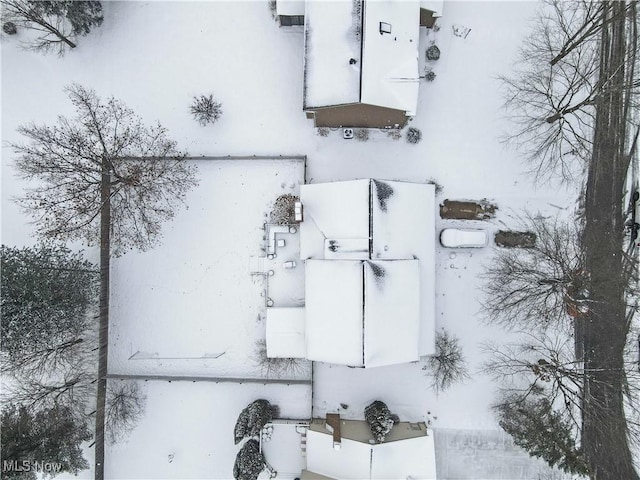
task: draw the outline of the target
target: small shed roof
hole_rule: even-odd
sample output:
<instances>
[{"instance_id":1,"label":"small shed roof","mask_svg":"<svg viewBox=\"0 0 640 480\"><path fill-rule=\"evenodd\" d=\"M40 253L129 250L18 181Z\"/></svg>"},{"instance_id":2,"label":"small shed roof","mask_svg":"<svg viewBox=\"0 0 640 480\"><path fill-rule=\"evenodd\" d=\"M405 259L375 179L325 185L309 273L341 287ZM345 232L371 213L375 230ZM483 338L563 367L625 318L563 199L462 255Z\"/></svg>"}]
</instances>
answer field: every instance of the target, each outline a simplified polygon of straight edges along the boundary
<instances>
[{"instance_id":1,"label":"small shed roof","mask_svg":"<svg viewBox=\"0 0 640 480\"><path fill-rule=\"evenodd\" d=\"M276 15L293 16L300 16L305 15L305 0L276 0Z\"/></svg>"},{"instance_id":2,"label":"small shed roof","mask_svg":"<svg viewBox=\"0 0 640 480\"><path fill-rule=\"evenodd\" d=\"M297 308L267 308L266 321L266 337L267 357L272 358L306 358L305 323L305 309L301 307Z\"/></svg>"}]
</instances>

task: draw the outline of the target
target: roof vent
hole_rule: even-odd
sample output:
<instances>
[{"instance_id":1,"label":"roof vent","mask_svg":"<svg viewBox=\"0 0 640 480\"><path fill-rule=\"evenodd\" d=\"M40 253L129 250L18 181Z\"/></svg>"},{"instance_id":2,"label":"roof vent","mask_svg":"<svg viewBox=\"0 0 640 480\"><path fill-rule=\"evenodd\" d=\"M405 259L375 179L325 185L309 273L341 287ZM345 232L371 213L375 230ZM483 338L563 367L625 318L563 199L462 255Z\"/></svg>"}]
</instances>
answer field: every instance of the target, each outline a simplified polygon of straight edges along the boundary
<instances>
[{"instance_id":1,"label":"roof vent","mask_svg":"<svg viewBox=\"0 0 640 480\"><path fill-rule=\"evenodd\" d=\"M381 35L387 33L387 34L391 34L391 24L384 22L379 22L379 31Z\"/></svg>"}]
</instances>

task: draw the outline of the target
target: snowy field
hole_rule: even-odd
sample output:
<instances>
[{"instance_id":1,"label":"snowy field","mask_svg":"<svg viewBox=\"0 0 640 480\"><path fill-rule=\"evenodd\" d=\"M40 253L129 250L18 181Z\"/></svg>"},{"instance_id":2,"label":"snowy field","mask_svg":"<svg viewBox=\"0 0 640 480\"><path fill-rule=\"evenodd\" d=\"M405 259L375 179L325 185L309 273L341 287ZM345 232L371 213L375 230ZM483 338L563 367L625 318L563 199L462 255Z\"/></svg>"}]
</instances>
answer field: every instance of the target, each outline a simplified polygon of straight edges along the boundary
<instances>
[{"instance_id":1,"label":"snowy field","mask_svg":"<svg viewBox=\"0 0 640 480\"><path fill-rule=\"evenodd\" d=\"M255 376L260 374L252 360L257 339L264 339L265 287L264 277L250 275L250 256L260 256L264 234L263 226L271 206L278 196L284 194L298 194L299 185L304 182L304 159L262 160L196 160L201 180L200 185L190 193L186 201L189 208L180 212L166 228L162 245L144 254L130 253L114 260L112 275L109 372L116 374L149 374L215 376ZM271 283L279 284L291 272L275 264Z\"/></svg>"},{"instance_id":2,"label":"snowy field","mask_svg":"<svg viewBox=\"0 0 640 480\"><path fill-rule=\"evenodd\" d=\"M422 129L423 139L417 146L389 138L384 132L372 131L369 141L343 140L339 131L320 138L302 111L303 29L278 27L266 2L104 2L105 24L78 42L80 46L62 59L18 50L14 38L2 43L2 141L19 141L15 127L30 121L52 124L58 114L73 114L62 88L74 81L93 88L102 96L116 95L150 123L160 120L189 155L307 155L307 179L311 182L365 178L395 179L422 182L433 178L444 188L436 200L488 198L498 205L498 217L485 223L437 220L437 230L446 226L478 226L492 231L517 224L514 216L522 207L548 215L570 212L576 194L549 186L534 190L515 154L497 140L506 127L496 75L507 72L536 4L527 2L446 1L440 30L421 40L421 52L434 40L442 56L433 66L437 79L421 85L418 112L411 125ZM164 245L146 254L130 253L113 263L110 371L185 374L249 374L254 367L247 353L263 327L257 320L264 307L260 283L253 283L248 273L248 257L259 253L264 212L278 194L295 191L301 178L296 166L281 164L276 171L266 167L258 174L242 164L199 161L201 182L187 200L190 206L165 227ZM479 274L495 246L474 252L436 249L436 311L438 325L460 337L473 378L436 397L418 363L363 371L319 364L315 370L313 408L316 416L349 405L342 413L348 418L362 418L364 405L379 398L404 420L432 419L435 429L490 430L497 428L490 411L494 386L478 372L482 361L481 342L504 334L484 325L479 317ZM229 478L236 450L231 431L239 411L254 398L265 397L295 415L310 416L311 395L300 387L147 382L147 412L127 443L107 449L107 478ZM2 143L2 242L10 246L34 243L31 227L8 199L24 186L11 175L11 150ZM188 114L191 96L212 92L223 105L223 117L213 126L202 128ZM472 29L465 40L452 34L453 24ZM191 359L226 351L219 361ZM156 357L146 360L128 361L137 352ZM487 478L511 478L505 474L492 472Z\"/></svg>"}]
</instances>

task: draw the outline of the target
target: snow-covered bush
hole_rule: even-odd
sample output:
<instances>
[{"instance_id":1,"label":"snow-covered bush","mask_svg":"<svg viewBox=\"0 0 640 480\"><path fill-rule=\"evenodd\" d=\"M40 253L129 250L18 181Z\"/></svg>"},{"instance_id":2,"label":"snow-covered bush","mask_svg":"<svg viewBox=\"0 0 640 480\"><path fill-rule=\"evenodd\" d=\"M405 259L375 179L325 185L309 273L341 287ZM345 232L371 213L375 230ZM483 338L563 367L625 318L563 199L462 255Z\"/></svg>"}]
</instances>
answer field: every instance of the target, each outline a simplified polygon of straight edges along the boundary
<instances>
[{"instance_id":1,"label":"snow-covered bush","mask_svg":"<svg viewBox=\"0 0 640 480\"><path fill-rule=\"evenodd\" d=\"M433 45L426 49L426 59L430 61L434 61L439 59L440 57L440 49L435 45Z\"/></svg>"},{"instance_id":2,"label":"snow-covered bush","mask_svg":"<svg viewBox=\"0 0 640 480\"><path fill-rule=\"evenodd\" d=\"M190 107L190 111L195 120L202 126L215 123L222 115L222 104L214 100L213 95L211 94L207 96L203 95L193 98L193 101Z\"/></svg>"},{"instance_id":3,"label":"snow-covered bush","mask_svg":"<svg viewBox=\"0 0 640 480\"><path fill-rule=\"evenodd\" d=\"M264 426L272 420L279 412L279 408L268 401L264 399L258 399L253 402L243 409L238 418L234 430L234 440L236 445L244 438L255 438L259 437Z\"/></svg>"},{"instance_id":4,"label":"snow-covered bush","mask_svg":"<svg viewBox=\"0 0 640 480\"><path fill-rule=\"evenodd\" d=\"M389 432L397 421L397 416L392 414L384 402L376 400L365 408L365 419L369 425L372 434L378 443L382 443Z\"/></svg>"},{"instance_id":5,"label":"snow-covered bush","mask_svg":"<svg viewBox=\"0 0 640 480\"><path fill-rule=\"evenodd\" d=\"M359 128L354 130L354 137L359 141L367 141L369 138L369 130L364 128Z\"/></svg>"},{"instance_id":6,"label":"snow-covered bush","mask_svg":"<svg viewBox=\"0 0 640 480\"><path fill-rule=\"evenodd\" d=\"M295 202L299 201L299 197L289 194L284 194L277 198L270 214L270 223L274 224L285 225L292 224L295 220Z\"/></svg>"},{"instance_id":7,"label":"snow-covered bush","mask_svg":"<svg viewBox=\"0 0 640 480\"><path fill-rule=\"evenodd\" d=\"M387 132L387 136L394 140L398 140L400 139L402 135L400 130L398 129L392 129Z\"/></svg>"},{"instance_id":8,"label":"snow-covered bush","mask_svg":"<svg viewBox=\"0 0 640 480\"><path fill-rule=\"evenodd\" d=\"M415 144L419 143L422 137L422 134L420 129L413 127L409 127L406 134L406 138L408 143Z\"/></svg>"},{"instance_id":9,"label":"snow-covered bush","mask_svg":"<svg viewBox=\"0 0 640 480\"><path fill-rule=\"evenodd\" d=\"M15 23L10 21L4 23L2 28L3 32L7 34L8 35L13 35L17 33L17 27Z\"/></svg>"},{"instance_id":10,"label":"snow-covered bush","mask_svg":"<svg viewBox=\"0 0 640 480\"><path fill-rule=\"evenodd\" d=\"M318 127L317 130L317 134L322 137L326 137L329 135L330 131L331 130L327 127Z\"/></svg>"},{"instance_id":11,"label":"snow-covered bush","mask_svg":"<svg viewBox=\"0 0 640 480\"><path fill-rule=\"evenodd\" d=\"M435 80L436 76L436 73L431 70L427 70L429 71L425 72L425 80L430 82Z\"/></svg>"},{"instance_id":12,"label":"snow-covered bush","mask_svg":"<svg viewBox=\"0 0 640 480\"><path fill-rule=\"evenodd\" d=\"M236 480L257 480L259 474L263 471L266 466L266 463L263 455L260 451L259 441L250 438L243 446L237 454L233 469L233 475Z\"/></svg>"}]
</instances>

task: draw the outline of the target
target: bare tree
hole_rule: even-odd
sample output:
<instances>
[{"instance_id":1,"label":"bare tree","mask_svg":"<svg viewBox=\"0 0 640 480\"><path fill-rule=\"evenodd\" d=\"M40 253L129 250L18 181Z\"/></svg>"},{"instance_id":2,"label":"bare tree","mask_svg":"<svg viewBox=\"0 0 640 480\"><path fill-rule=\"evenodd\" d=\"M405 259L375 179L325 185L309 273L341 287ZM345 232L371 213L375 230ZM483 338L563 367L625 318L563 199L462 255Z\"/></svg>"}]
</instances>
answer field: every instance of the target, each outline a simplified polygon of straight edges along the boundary
<instances>
[{"instance_id":1,"label":"bare tree","mask_svg":"<svg viewBox=\"0 0 640 480\"><path fill-rule=\"evenodd\" d=\"M534 233L537 239L535 246L525 249L500 249L483 272L484 286L483 312L490 322L495 323L507 328L533 328L537 329L552 325L570 323L570 316L579 317L588 309L587 288L588 276L584 269L584 254L579 235L579 228L576 223L562 222L556 218L548 219L525 212L520 220L522 230Z\"/></svg>"},{"instance_id":2,"label":"bare tree","mask_svg":"<svg viewBox=\"0 0 640 480\"><path fill-rule=\"evenodd\" d=\"M146 402L146 396L141 390L137 382L125 381L114 382L113 380L108 383L107 393L105 421L107 434L111 443L113 444L117 443L126 437L135 427L137 423L144 413Z\"/></svg>"},{"instance_id":3,"label":"bare tree","mask_svg":"<svg viewBox=\"0 0 640 480\"><path fill-rule=\"evenodd\" d=\"M28 49L45 52L54 51L63 56L67 48L76 48L75 37L88 34L93 27L100 26L103 20L101 1L42 0L3 0L0 2L2 9L2 19L34 32L35 36L25 44Z\"/></svg>"},{"instance_id":4,"label":"bare tree","mask_svg":"<svg viewBox=\"0 0 640 480\"><path fill-rule=\"evenodd\" d=\"M612 75L602 75L600 68L600 37L604 28L616 19L628 14L632 7L628 6L614 13L611 2L546 0L535 20L535 27L520 49L513 73L500 77L505 89L504 104L513 130L505 135L505 140L520 149L529 165L529 172L540 182L556 178L566 181L574 180L583 173L591 158L596 102L605 94L613 89L631 90L639 86L635 78L622 85L612 83ZM629 50L622 61L635 63L635 50Z\"/></svg>"},{"instance_id":5,"label":"bare tree","mask_svg":"<svg viewBox=\"0 0 640 480\"><path fill-rule=\"evenodd\" d=\"M59 117L58 125L51 127L32 124L20 127L18 131L30 140L30 144L11 144L17 154L16 167L20 175L29 180L39 180L17 201L27 213L33 216L39 234L45 237L67 240L81 239L100 246L99 343L95 448L95 478L101 480L104 476L104 437L108 343L110 258L133 248L146 250L159 241L162 222L173 218L175 210L182 204L188 190L196 185L195 167L184 161L185 155L177 150L176 143L167 137L167 131L159 124L150 128L143 125L141 119L115 97L103 102L92 90L73 84L66 90L76 110L76 118Z\"/></svg>"},{"instance_id":6,"label":"bare tree","mask_svg":"<svg viewBox=\"0 0 640 480\"><path fill-rule=\"evenodd\" d=\"M307 371L310 363L304 359L297 358L275 357L268 357L266 342L264 339L260 339L255 342L254 359L256 365L260 367L262 374L269 378L279 378L285 376L295 377Z\"/></svg>"},{"instance_id":7,"label":"bare tree","mask_svg":"<svg viewBox=\"0 0 640 480\"><path fill-rule=\"evenodd\" d=\"M426 364L423 368L432 379L431 384L432 388L437 392L444 391L456 383L463 381L469 377L467 367L458 338L443 328L436 333L435 347L435 354L426 358Z\"/></svg>"}]
</instances>

